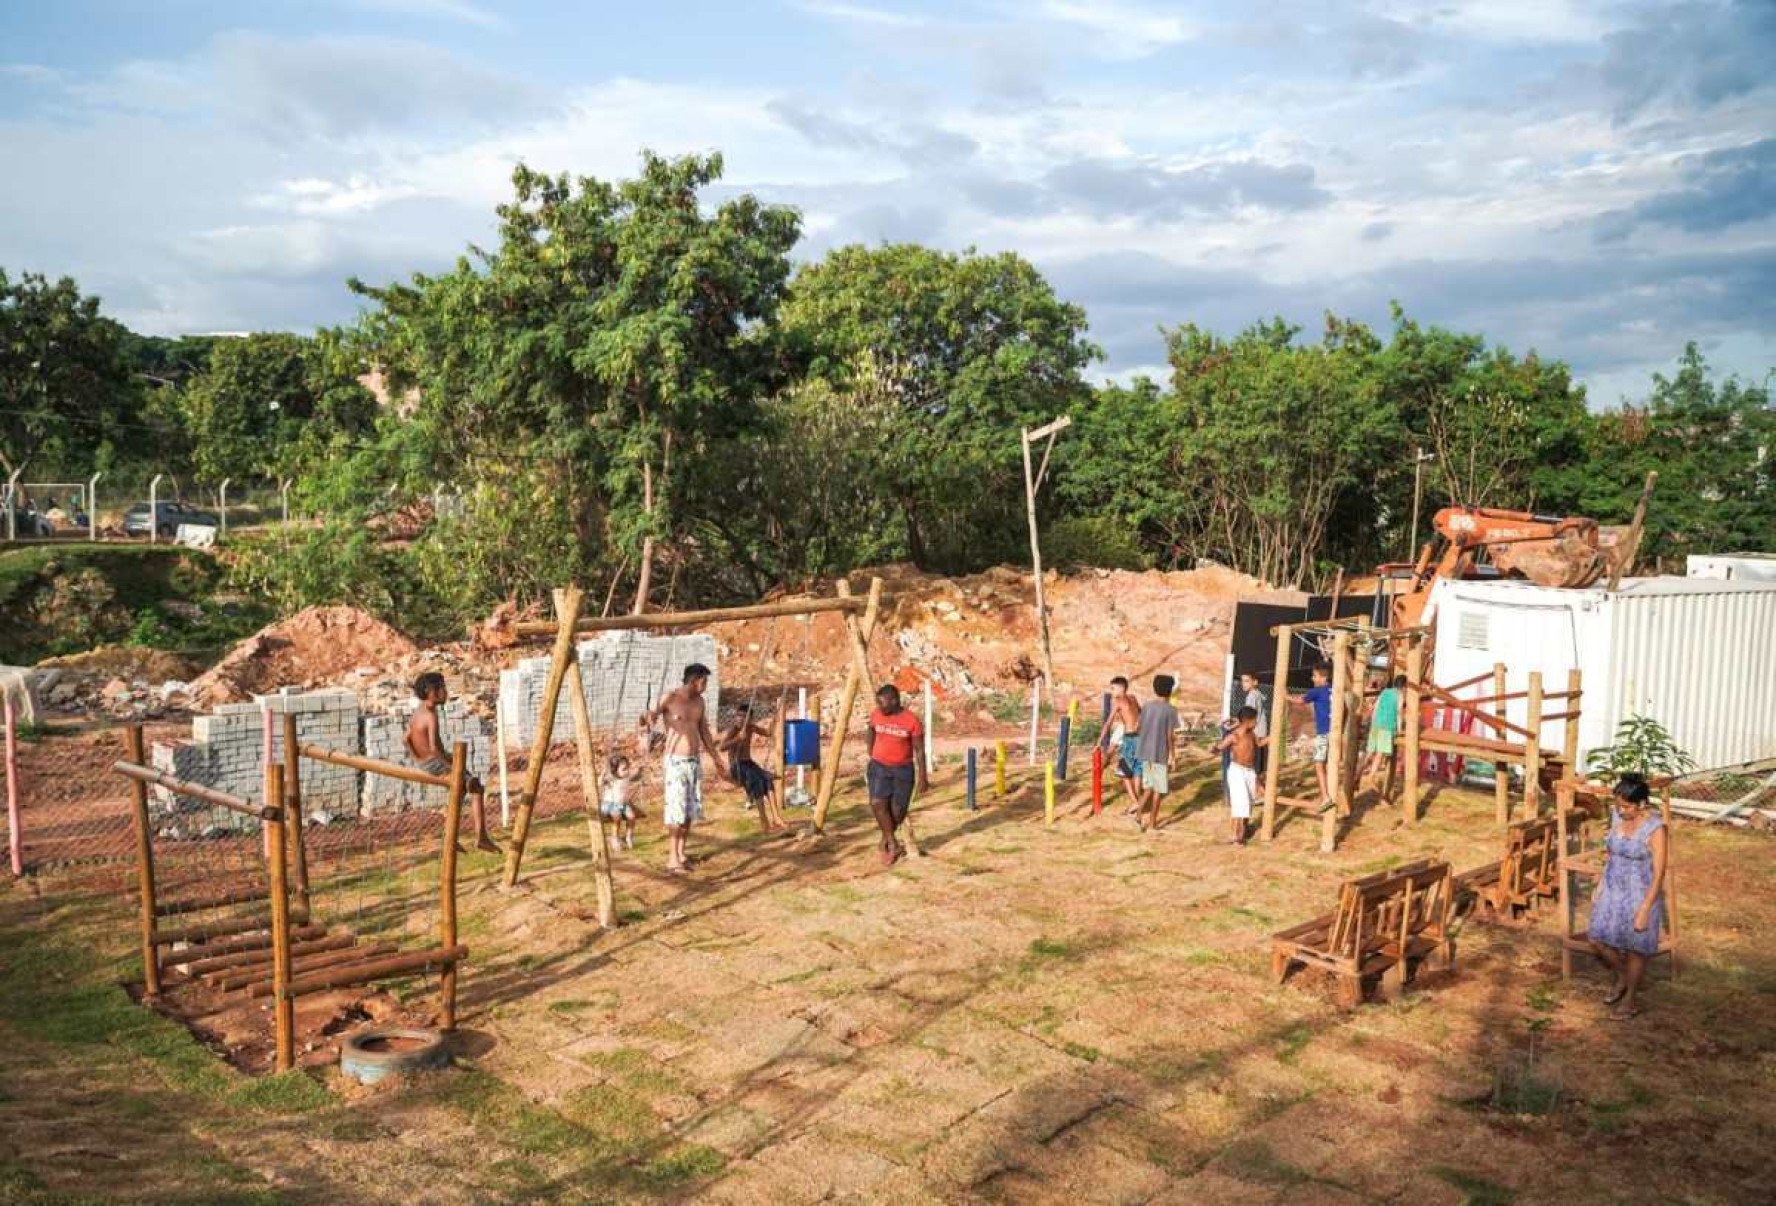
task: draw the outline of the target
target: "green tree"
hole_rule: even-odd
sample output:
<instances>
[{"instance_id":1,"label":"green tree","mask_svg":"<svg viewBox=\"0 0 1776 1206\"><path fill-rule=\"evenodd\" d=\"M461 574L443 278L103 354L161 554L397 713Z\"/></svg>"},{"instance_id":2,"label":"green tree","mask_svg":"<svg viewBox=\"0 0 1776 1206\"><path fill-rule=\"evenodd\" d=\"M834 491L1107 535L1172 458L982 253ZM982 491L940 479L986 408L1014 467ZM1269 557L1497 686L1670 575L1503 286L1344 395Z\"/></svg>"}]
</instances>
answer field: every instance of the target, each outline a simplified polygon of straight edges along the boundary
<instances>
[{"instance_id":1,"label":"green tree","mask_svg":"<svg viewBox=\"0 0 1776 1206\"><path fill-rule=\"evenodd\" d=\"M212 483L282 476L316 463L367 431L375 415L375 399L356 379L357 362L335 333L309 338L285 333L262 333L217 342L207 362L186 384L180 396L192 440L194 467L201 478Z\"/></svg>"},{"instance_id":2,"label":"green tree","mask_svg":"<svg viewBox=\"0 0 1776 1206\"><path fill-rule=\"evenodd\" d=\"M680 488L692 480L685 466L723 456L756 419L758 403L790 377L773 323L789 276L788 253L799 235L798 215L742 194L704 212L698 194L721 177L720 156L666 159L646 153L638 178L617 183L545 175L520 166L514 174L515 201L499 207L500 237L496 250L473 249L448 273L376 289L352 282L379 307L365 322L364 339L397 391L416 390L413 413L434 449L438 474L453 478L491 506L532 508L571 535L580 574L621 555L640 567L637 603L647 595L654 540L682 534L697 506ZM527 567L510 565L489 587L534 598L560 581L554 557Z\"/></svg>"},{"instance_id":3,"label":"green tree","mask_svg":"<svg viewBox=\"0 0 1776 1206\"><path fill-rule=\"evenodd\" d=\"M95 469L109 468L130 437L124 426L137 418L141 394L124 354L125 328L101 314L99 298L82 294L74 281L65 277L52 282L42 275L27 273L13 280L0 268L0 480L29 465L32 476L85 476Z\"/></svg>"},{"instance_id":4,"label":"green tree","mask_svg":"<svg viewBox=\"0 0 1776 1206\"><path fill-rule=\"evenodd\" d=\"M1101 353L1084 338L1085 316L1081 308L1060 301L1036 268L1016 254L952 254L910 244L844 247L798 272L783 316L784 328L806 357L811 378L830 385L834 396L889 408L891 419L881 425L871 489L875 524L897 517L908 555L923 567L954 572L1021 555L1025 549L1020 426L1034 426L1086 404L1090 393L1080 373Z\"/></svg>"}]
</instances>

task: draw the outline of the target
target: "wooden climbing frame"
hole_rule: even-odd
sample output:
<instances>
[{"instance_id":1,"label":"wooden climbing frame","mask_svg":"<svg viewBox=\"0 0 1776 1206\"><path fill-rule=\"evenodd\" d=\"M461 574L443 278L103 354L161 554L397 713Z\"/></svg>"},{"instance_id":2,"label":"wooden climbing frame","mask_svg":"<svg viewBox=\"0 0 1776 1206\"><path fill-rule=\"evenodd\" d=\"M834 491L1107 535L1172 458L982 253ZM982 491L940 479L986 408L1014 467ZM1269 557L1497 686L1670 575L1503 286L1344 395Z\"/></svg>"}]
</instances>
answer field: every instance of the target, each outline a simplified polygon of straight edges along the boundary
<instances>
[{"instance_id":1,"label":"wooden climbing frame","mask_svg":"<svg viewBox=\"0 0 1776 1206\"><path fill-rule=\"evenodd\" d=\"M145 996L155 999L167 990L167 972L178 970L187 981L251 998L272 997L277 1071L295 1066L295 999L319 991L436 971L440 977L439 1026L454 1029L458 966L470 953L457 941L456 854L466 770L466 745L456 742L449 776L434 776L415 768L295 743L294 716L286 717L284 760L267 766L261 805L146 766L142 730L132 725L126 732L126 758L113 764L113 770L131 781ZM437 948L405 952L384 944L360 945L355 934L313 923L299 814L301 757L446 789L447 795L440 867L440 940ZM146 795L150 784L256 820L263 826L266 886L227 890L179 900L161 900L157 889L152 825ZM208 923L162 928L161 920L263 901L267 911ZM297 881L292 908L291 873Z\"/></svg>"},{"instance_id":2,"label":"wooden climbing frame","mask_svg":"<svg viewBox=\"0 0 1776 1206\"><path fill-rule=\"evenodd\" d=\"M650 629L677 629L753 619L799 616L836 612L844 614L853 644L861 638L866 654L861 660L854 653L825 762L828 770L820 775L813 820L814 831L821 832L837 780L836 770L859 691L868 679L867 646L876 628L884 597L882 579L872 577L866 597L854 597L848 582L840 580L834 598L793 600L730 608L593 618L580 616L582 590L573 586L555 592L555 620L517 622L512 631L521 638L553 638L550 668L539 704L538 719L522 788L515 805L502 882L507 889L517 885L548 751L554 739L555 714L564 684L572 682L572 698L583 698L575 649L575 635L608 631ZM615 925L614 888L611 882L608 832L597 803L598 782L589 717L581 717L582 708L574 708L574 721L589 822L593 829L593 868L598 887L600 922L607 927Z\"/></svg>"},{"instance_id":3,"label":"wooden climbing frame","mask_svg":"<svg viewBox=\"0 0 1776 1206\"><path fill-rule=\"evenodd\" d=\"M1422 701L1421 706L1409 708L1405 716L1410 749L1479 758L1494 765L1495 822L1503 829L1511 824L1510 765L1521 767L1525 813L1530 819L1540 815L1544 793L1553 782L1572 772L1576 763L1583 694L1581 672L1569 670L1566 691L1546 692L1541 673L1532 670L1522 691L1509 691L1506 664L1498 662L1490 673L1446 686L1421 681L1409 670L1408 698ZM1440 705L1469 720L1471 729L1488 729L1492 735L1428 728L1424 703ZM1558 749L1544 743L1545 725L1562 722L1562 743ZM1520 724L1508 718L1509 703L1523 701L1525 720ZM1491 694L1467 698L1458 693L1491 684ZM1409 792L1408 816L1417 813L1416 801ZM1562 700L1563 710L1548 711L1547 704Z\"/></svg>"}]
</instances>

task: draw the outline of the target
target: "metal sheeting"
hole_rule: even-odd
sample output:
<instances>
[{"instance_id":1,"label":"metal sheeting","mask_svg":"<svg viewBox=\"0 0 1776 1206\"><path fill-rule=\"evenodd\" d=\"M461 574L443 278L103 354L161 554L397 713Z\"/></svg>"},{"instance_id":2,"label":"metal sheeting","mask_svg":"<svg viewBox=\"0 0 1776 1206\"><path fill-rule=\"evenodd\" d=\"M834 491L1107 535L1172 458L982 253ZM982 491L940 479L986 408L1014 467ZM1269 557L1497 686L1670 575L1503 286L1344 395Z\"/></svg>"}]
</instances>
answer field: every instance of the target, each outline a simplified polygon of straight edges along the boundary
<instances>
[{"instance_id":1,"label":"metal sheeting","mask_svg":"<svg viewBox=\"0 0 1776 1206\"><path fill-rule=\"evenodd\" d=\"M1564 690L1567 671L1576 665L1583 673L1585 697L1579 756L1609 743L1620 721L1639 712L1659 720L1702 767L1719 766L1776 755L1776 584L1665 578L1630 580L1617 592L1544 588L1520 582L1439 582L1436 681L1454 683L1488 671L1496 660L1507 664L1511 691L1523 690L1530 670L1541 671L1546 691ZM1457 636L1465 615L1486 615L1487 649L1464 648ZM1525 706L1518 700L1507 709L1512 720L1523 723ZM1544 730L1544 742L1559 743L1558 723ZM1470 638L1479 626L1469 619ZM1547 710L1564 711L1558 702Z\"/></svg>"},{"instance_id":2,"label":"metal sheeting","mask_svg":"<svg viewBox=\"0 0 1776 1206\"><path fill-rule=\"evenodd\" d=\"M1701 767L1715 767L1776 755L1776 586L1769 589L1651 596L1616 595L1607 599L1612 650L1612 694L1621 701L1618 719L1637 713L1656 717Z\"/></svg>"}]
</instances>

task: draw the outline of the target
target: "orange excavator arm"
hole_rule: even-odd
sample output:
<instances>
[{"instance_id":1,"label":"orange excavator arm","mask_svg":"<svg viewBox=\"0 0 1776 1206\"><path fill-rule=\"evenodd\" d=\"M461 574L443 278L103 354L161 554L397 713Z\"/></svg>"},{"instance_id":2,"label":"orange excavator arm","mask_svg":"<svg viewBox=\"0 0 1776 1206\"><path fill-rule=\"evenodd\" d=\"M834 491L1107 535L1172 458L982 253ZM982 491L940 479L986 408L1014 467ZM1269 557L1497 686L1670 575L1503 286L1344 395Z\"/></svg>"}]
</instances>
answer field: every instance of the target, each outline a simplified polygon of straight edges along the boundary
<instances>
[{"instance_id":1,"label":"orange excavator arm","mask_svg":"<svg viewBox=\"0 0 1776 1206\"><path fill-rule=\"evenodd\" d=\"M1597 521L1584 517L1539 515L1529 512L1458 506L1437 511L1432 522L1443 543L1441 555L1434 558L1434 544L1425 545L1409 574L1393 574L1407 582L1391 603L1390 625L1398 629L1420 624L1432 585L1439 578L1457 579L1472 576L1483 550L1499 573L1544 585L1570 588L1588 586L1602 578L1610 568L1609 558L1601 549ZM1384 576L1406 567L1386 566L1380 568Z\"/></svg>"}]
</instances>

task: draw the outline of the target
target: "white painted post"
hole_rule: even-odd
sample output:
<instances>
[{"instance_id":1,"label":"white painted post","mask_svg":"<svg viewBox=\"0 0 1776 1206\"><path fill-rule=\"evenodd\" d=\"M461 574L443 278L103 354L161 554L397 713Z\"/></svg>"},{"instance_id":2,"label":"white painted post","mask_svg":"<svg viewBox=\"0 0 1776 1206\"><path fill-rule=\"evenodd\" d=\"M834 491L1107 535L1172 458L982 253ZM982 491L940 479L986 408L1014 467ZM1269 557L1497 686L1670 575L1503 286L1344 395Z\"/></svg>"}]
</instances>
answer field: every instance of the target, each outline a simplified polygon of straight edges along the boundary
<instances>
[{"instance_id":1,"label":"white painted post","mask_svg":"<svg viewBox=\"0 0 1776 1206\"><path fill-rule=\"evenodd\" d=\"M929 678L925 681L923 696L923 709L924 749L926 766L928 771L934 768L934 750L932 692L931 682Z\"/></svg>"},{"instance_id":2,"label":"white painted post","mask_svg":"<svg viewBox=\"0 0 1776 1206\"><path fill-rule=\"evenodd\" d=\"M88 496L87 501L89 524L89 539L95 543L98 539L98 511L96 489L98 480L103 476L102 471L93 474L88 483L87 492Z\"/></svg>"},{"instance_id":3,"label":"white painted post","mask_svg":"<svg viewBox=\"0 0 1776 1206\"><path fill-rule=\"evenodd\" d=\"M157 538L158 518L158 486L165 475L157 473L151 480L149 494L148 532L150 545L155 543Z\"/></svg>"},{"instance_id":4,"label":"white painted post","mask_svg":"<svg viewBox=\"0 0 1776 1206\"><path fill-rule=\"evenodd\" d=\"M496 697L496 742L498 754L498 776L499 780L502 828L510 828L510 805L508 781L508 762L506 724L503 698Z\"/></svg>"},{"instance_id":5,"label":"white painted post","mask_svg":"<svg viewBox=\"0 0 1776 1206\"><path fill-rule=\"evenodd\" d=\"M1036 765L1037 755L1039 713L1042 681L1039 677L1031 681L1029 732L1028 745L1028 761L1031 766Z\"/></svg>"},{"instance_id":6,"label":"white painted post","mask_svg":"<svg viewBox=\"0 0 1776 1206\"><path fill-rule=\"evenodd\" d=\"M289 507L288 496L293 479L285 479L279 484L283 527L287 528L289 521Z\"/></svg>"},{"instance_id":7,"label":"white painted post","mask_svg":"<svg viewBox=\"0 0 1776 1206\"><path fill-rule=\"evenodd\" d=\"M799 687L798 692L798 719L808 719L808 693L806 687ZM806 785L806 767L798 765L796 769L796 782L797 788L805 797Z\"/></svg>"},{"instance_id":8,"label":"white painted post","mask_svg":"<svg viewBox=\"0 0 1776 1206\"><path fill-rule=\"evenodd\" d=\"M223 478L219 488L219 512L220 524L219 537L225 538L227 534L227 502L228 488L232 478Z\"/></svg>"},{"instance_id":9,"label":"white painted post","mask_svg":"<svg viewBox=\"0 0 1776 1206\"><path fill-rule=\"evenodd\" d=\"M17 482L22 471L22 467L13 472L8 478L5 495L7 538L8 542L16 541Z\"/></svg>"},{"instance_id":10,"label":"white painted post","mask_svg":"<svg viewBox=\"0 0 1776 1206\"><path fill-rule=\"evenodd\" d=\"M1230 651L1226 656L1224 664L1223 686L1222 697L1223 719L1231 719L1232 712L1238 710L1231 707L1233 689L1235 661L1234 654Z\"/></svg>"}]
</instances>

